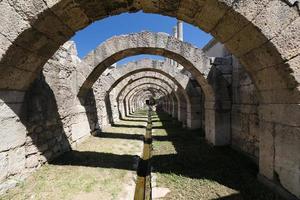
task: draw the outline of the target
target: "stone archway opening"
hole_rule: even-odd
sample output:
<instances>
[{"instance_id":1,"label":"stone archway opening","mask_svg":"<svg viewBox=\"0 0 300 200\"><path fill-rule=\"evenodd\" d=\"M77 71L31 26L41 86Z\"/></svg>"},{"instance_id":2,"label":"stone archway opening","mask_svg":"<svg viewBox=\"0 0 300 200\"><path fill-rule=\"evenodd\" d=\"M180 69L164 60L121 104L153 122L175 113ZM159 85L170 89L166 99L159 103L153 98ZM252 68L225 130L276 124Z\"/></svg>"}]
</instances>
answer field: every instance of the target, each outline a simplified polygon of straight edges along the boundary
<instances>
[{"instance_id":1,"label":"stone archway opening","mask_svg":"<svg viewBox=\"0 0 300 200\"><path fill-rule=\"evenodd\" d=\"M130 84L126 84L120 91L117 97L117 101L119 102L119 106L124 100L124 108L120 108L120 110L124 110L123 112L129 109L126 109L126 106L129 106L130 104L130 103L129 99L126 99L126 95L122 94L122 92L126 92L127 87L128 88L131 88L134 83L139 82L144 82L148 81L150 83L155 83L160 84L161 82L161 85L167 87L165 88L170 88L172 89L172 93L174 93L175 95L175 102L177 102L179 101L178 97L175 93L176 89L177 88L172 87L169 82L165 81L164 79L158 78L154 78L155 76L152 77L151 74L148 74L148 76L143 76L145 77L135 79L130 82ZM174 113L178 112L178 110L173 110ZM125 110L123 109L125 108ZM122 113L122 111L120 112ZM121 99L122 98L124 99Z\"/></svg>"},{"instance_id":2,"label":"stone archway opening","mask_svg":"<svg viewBox=\"0 0 300 200\"><path fill-rule=\"evenodd\" d=\"M261 141L260 166L261 174L271 180L275 180L274 173L279 175L282 186L299 197L299 189L294 185L298 185L299 181L294 174L299 174L299 161L289 157L285 159L285 155L291 155L298 146L300 140L297 136L299 124L299 95L298 80L296 75L299 57L299 42L297 34L299 30L299 14L296 7L285 1L262 1L258 2L230 1L226 2L214 0L210 1L175 1L171 3L167 1L156 2L140 1L128 1L90 2L82 1L74 2L63 0L55 3L46 1L34 6L32 2L18 2L18 10L12 2L3 1L1 5L7 16L14 16L14 20L4 19L0 37L3 42L1 64L0 87L5 95L18 91L22 94L38 74L43 64L53 55L55 51L77 31L85 27L91 22L108 16L126 12L135 12L139 10L151 13L158 13L179 18L208 32L225 44L230 51L239 58L249 72L257 87L261 96L260 101ZM275 148L275 152L267 151ZM295 116L290 119L285 116ZM291 42L286 42L288 37ZM290 132L287 136L284 132Z\"/></svg>"},{"instance_id":3,"label":"stone archway opening","mask_svg":"<svg viewBox=\"0 0 300 200\"><path fill-rule=\"evenodd\" d=\"M201 112L199 109L198 103L195 99L195 95L202 95L193 89L193 93L187 88L191 87L189 78L181 73L180 70L175 70L175 68L170 66L168 62L164 62L146 59L147 60L139 60L135 62L129 63L111 71L109 76L103 78L107 79L109 87L107 89L108 93L114 88L120 86L115 86L118 84L123 85L122 81L128 82L126 79L129 79L128 83L139 77L149 76L158 77L159 74L161 74L161 80L165 76L172 81L177 85L180 93L176 97L179 104L178 107L183 110L178 110L178 114L179 120L185 122L187 118L189 120L193 119L193 122L189 121L187 124L190 129L196 129L200 127L199 124L200 124L197 116L195 116L197 112ZM193 104L190 103L192 99L190 99L191 94L193 97ZM186 118L185 115L186 112L190 116ZM172 115L177 117L176 112ZM185 89L186 90L191 93L186 93ZM187 105L187 110L184 109ZM130 78L131 76L134 78Z\"/></svg>"},{"instance_id":4,"label":"stone archway opening","mask_svg":"<svg viewBox=\"0 0 300 200\"><path fill-rule=\"evenodd\" d=\"M223 145L228 144L230 137L230 127L226 125L228 121L222 111L215 112L215 100L213 88L208 82L205 77L207 77L210 69L209 60L207 56L205 56L202 50L168 35L161 33L142 32L141 33L126 35L111 38L99 46L85 57L84 60L89 66L82 74L84 74L85 79L82 79L82 84L79 82L80 87L78 95L84 102L85 95L103 72L106 68L119 60L133 55L144 54L162 55L174 60L191 72L203 91L205 98L205 131L207 140L215 145ZM101 56L98 55L101 51Z\"/></svg>"},{"instance_id":5,"label":"stone archway opening","mask_svg":"<svg viewBox=\"0 0 300 200\"><path fill-rule=\"evenodd\" d=\"M159 90L164 91L164 95L167 95L171 93L172 92L172 88L169 85L162 81L155 82L151 82L154 80L151 78L144 78L146 79L141 79L136 81L131 84L126 85L119 93L117 96L117 99L119 111L124 112L123 116L123 117L130 114L134 110L130 110L130 105L132 105L131 100L133 93L136 92L136 89L142 86L146 86L151 85L161 88L161 89ZM172 101L172 104L175 100L176 102L176 95ZM125 103L123 105L119 105L123 102ZM127 112L126 114L125 112L126 110Z\"/></svg>"}]
</instances>

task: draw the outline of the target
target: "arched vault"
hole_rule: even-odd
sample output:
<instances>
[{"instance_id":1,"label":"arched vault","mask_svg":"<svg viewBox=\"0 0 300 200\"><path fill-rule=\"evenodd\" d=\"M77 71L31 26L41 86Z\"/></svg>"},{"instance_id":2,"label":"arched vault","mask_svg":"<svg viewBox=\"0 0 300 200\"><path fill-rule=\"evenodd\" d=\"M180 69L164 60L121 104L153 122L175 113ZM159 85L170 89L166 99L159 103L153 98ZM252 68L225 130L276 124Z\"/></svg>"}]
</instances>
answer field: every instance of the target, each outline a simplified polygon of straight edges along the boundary
<instances>
[{"instance_id":1,"label":"arched vault","mask_svg":"<svg viewBox=\"0 0 300 200\"><path fill-rule=\"evenodd\" d=\"M266 0L257 1L251 0L229 1L219 0L164 0L160 1L134 0L87 1L83 0L31 1L7 1L3 0L0 4L1 13L0 34L1 43L0 54L0 87L3 93L8 93L12 91L26 91L32 82L38 75L42 67L53 55L61 45L71 38L75 33L95 21L121 13L142 11L148 13L155 13L177 18L191 24L211 34L222 43L237 57L247 70L257 87L260 97L259 115L260 125L260 173L270 180L280 180L281 185L299 198L300 192L299 168L300 164L299 154L295 156L295 149L299 149L300 105L299 79L300 41L300 19L297 4L292 4L287 1L277 0L270 1ZM181 43L171 37L163 36L151 39L159 44L166 44L164 38L168 39L167 45L182 55L176 62L184 63L187 54L195 56L192 60L197 60L198 53L191 54L190 47L182 48ZM101 56L105 58L115 48L113 39L105 51L101 52ZM186 63L186 67L195 74L199 68ZM139 41L133 39L121 44L125 47ZM145 46L150 45L146 39L135 45ZM116 58L109 58L104 63L106 68ZM207 88L201 85L207 99L210 95ZM197 80L206 81L203 77L196 76ZM166 52L166 56L175 55L170 52ZM151 37L151 34L143 34L147 37ZM147 52L157 54L161 49L155 52ZM132 56L136 53L132 48ZM122 58L123 51L118 54ZM97 60L103 60L100 56ZM85 86L91 84L86 82Z\"/></svg>"}]
</instances>

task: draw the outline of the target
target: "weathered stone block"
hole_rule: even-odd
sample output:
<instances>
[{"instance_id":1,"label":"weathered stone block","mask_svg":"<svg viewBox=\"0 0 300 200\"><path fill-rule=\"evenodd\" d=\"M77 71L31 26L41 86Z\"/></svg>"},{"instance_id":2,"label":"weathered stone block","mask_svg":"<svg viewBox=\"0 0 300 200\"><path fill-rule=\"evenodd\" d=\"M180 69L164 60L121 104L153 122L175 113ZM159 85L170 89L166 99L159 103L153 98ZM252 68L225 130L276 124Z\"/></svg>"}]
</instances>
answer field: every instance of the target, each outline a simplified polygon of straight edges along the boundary
<instances>
[{"instance_id":1,"label":"weathered stone block","mask_svg":"<svg viewBox=\"0 0 300 200\"><path fill-rule=\"evenodd\" d=\"M73 123L71 126L72 136L72 140L75 141L85 136L90 134L90 129L88 120L85 114L83 112L82 114L78 114L76 118L72 119L75 120L71 123Z\"/></svg>"},{"instance_id":2,"label":"weathered stone block","mask_svg":"<svg viewBox=\"0 0 300 200\"><path fill-rule=\"evenodd\" d=\"M28 155L35 154L39 152L39 150L37 146L33 144L34 145L26 146L26 155Z\"/></svg>"},{"instance_id":3,"label":"weathered stone block","mask_svg":"<svg viewBox=\"0 0 300 200\"><path fill-rule=\"evenodd\" d=\"M290 24L289 25L285 30L283 30L281 34L277 37L270 41L277 47L277 48L283 58L283 59L288 60L297 55L299 55L300 51L299 49L300 39L299 33L300 31L300 18L298 17L297 19Z\"/></svg>"},{"instance_id":4,"label":"weathered stone block","mask_svg":"<svg viewBox=\"0 0 300 200\"><path fill-rule=\"evenodd\" d=\"M292 126L299 126L300 122L299 120L300 118L300 114L299 109L300 111L300 105L298 104L263 104L259 105L259 115L261 120L272 122L276 122L280 124L284 124ZM286 113L289 113L289 117L287 117Z\"/></svg>"},{"instance_id":5,"label":"weathered stone block","mask_svg":"<svg viewBox=\"0 0 300 200\"><path fill-rule=\"evenodd\" d=\"M37 155L30 155L32 156L28 156L26 159L26 168L35 168L39 166L39 156Z\"/></svg>"},{"instance_id":6,"label":"weathered stone block","mask_svg":"<svg viewBox=\"0 0 300 200\"><path fill-rule=\"evenodd\" d=\"M4 0L0 2L0 10L2 11L0 16L0 20L2 23L1 22L0 32L7 37L10 41L14 41L19 35L20 33L30 27L29 23L26 21L22 19L22 18L15 10L7 1L8 0Z\"/></svg>"},{"instance_id":7,"label":"weathered stone block","mask_svg":"<svg viewBox=\"0 0 300 200\"><path fill-rule=\"evenodd\" d=\"M25 100L24 99L25 92L21 91L13 91L15 90L10 91L4 90L6 91L0 91L0 103L8 103L6 104L13 103L21 103Z\"/></svg>"},{"instance_id":8,"label":"weathered stone block","mask_svg":"<svg viewBox=\"0 0 300 200\"><path fill-rule=\"evenodd\" d=\"M298 127L284 126L276 123L275 130L275 144L274 142L275 150L275 170L278 176L279 181L283 186L294 194L299 198L300 196L300 188L298 187L300 184L300 167L299 169L300 163L300 156L299 152L300 148L300 128Z\"/></svg>"},{"instance_id":9,"label":"weathered stone block","mask_svg":"<svg viewBox=\"0 0 300 200\"><path fill-rule=\"evenodd\" d=\"M31 0L8 0L8 1L12 7L13 6L18 13L18 14L22 16L22 18L32 22L37 18L38 14L48 8L44 2L45 1Z\"/></svg>"},{"instance_id":10,"label":"weathered stone block","mask_svg":"<svg viewBox=\"0 0 300 200\"><path fill-rule=\"evenodd\" d=\"M8 67L3 69L2 68L0 75L0 84L2 88L9 89L25 90L28 89L29 86L32 81L37 77L37 73L30 72L18 69L12 67Z\"/></svg>"},{"instance_id":11,"label":"weathered stone block","mask_svg":"<svg viewBox=\"0 0 300 200\"><path fill-rule=\"evenodd\" d=\"M9 47L12 43L3 35L0 34L0 60L2 60L6 53L7 49L9 49Z\"/></svg>"},{"instance_id":12,"label":"weathered stone block","mask_svg":"<svg viewBox=\"0 0 300 200\"><path fill-rule=\"evenodd\" d=\"M62 44L68 40L74 34L73 30L72 30L60 21L60 20L54 13L49 10L45 10L42 15L39 16L39 20L35 22L33 26L39 31L43 33L49 38L53 41L57 42L59 48L59 44ZM56 28L49 29L48 27L51 26Z\"/></svg>"},{"instance_id":13,"label":"weathered stone block","mask_svg":"<svg viewBox=\"0 0 300 200\"><path fill-rule=\"evenodd\" d=\"M22 106L24 106L20 103L16 104L10 104L0 103L0 119L17 118L21 116L22 112Z\"/></svg>"},{"instance_id":14,"label":"weathered stone block","mask_svg":"<svg viewBox=\"0 0 300 200\"><path fill-rule=\"evenodd\" d=\"M274 128L274 124L266 122L260 122L260 137L259 142L260 140L259 151L259 168L260 174L261 174L271 180L273 180L274 176L274 158L275 154L274 137L275 132Z\"/></svg>"},{"instance_id":15,"label":"weathered stone block","mask_svg":"<svg viewBox=\"0 0 300 200\"><path fill-rule=\"evenodd\" d=\"M229 6L225 5L225 3L221 2L214 0L210 0L212 1L206 1L205 5L203 7L200 12L198 12L194 18L196 24L203 30L207 32L211 31L216 25L218 22L224 15L229 8ZM225 2L229 4L230 4L234 1L229 1Z\"/></svg>"},{"instance_id":16,"label":"weathered stone block","mask_svg":"<svg viewBox=\"0 0 300 200\"><path fill-rule=\"evenodd\" d=\"M1 126L0 133L1 138L0 143L0 152L3 151L20 146L24 144L26 140L26 128L18 119L12 118L8 118L10 119L0 119L0 128Z\"/></svg>"},{"instance_id":17,"label":"weathered stone block","mask_svg":"<svg viewBox=\"0 0 300 200\"><path fill-rule=\"evenodd\" d=\"M252 50L260 46L268 40L263 36L258 28L253 26L254 25L250 24L243 29L226 42L225 45L230 52L236 56L239 57ZM247 66L248 65L244 66L247 67Z\"/></svg>"},{"instance_id":18,"label":"weathered stone block","mask_svg":"<svg viewBox=\"0 0 300 200\"><path fill-rule=\"evenodd\" d=\"M25 147L23 146L21 147L19 147L13 150L10 150L8 154L9 168L9 174L11 174L12 175L21 173L25 168Z\"/></svg>"},{"instance_id":19,"label":"weathered stone block","mask_svg":"<svg viewBox=\"0 0 300 200\"><path fill-rule=\"evenodd\" d=\"M73 32L83 28L89 24L91 22L82 9L78 4L71 0L60 2L61 3L55 5L52 0L46 0L47 5L48 5L55 14L67 25L72 28Z\"/></svg>"},{"instance_id":20,"label":"weathered stone block","mask_svg":"<svg viewBox=\"0 0 300 200\"><path fill-rule=\"evenodd\" d=\"M290 6L285 3L286 2L280 1L270 1L270 2L262 12L255 18L254 22L257 26L262 28L261 29L262 33L269 39L273 38L277 33L281 31L286 27L297 17L299 17L299 15L296 9L290 9Z\"/></svg>"},{"instance_id":21,"label":"weathered stone block","mask_svg":"<svg viewBox=\"0 0 300 200\"><path fill-rule=\"evenodd\" d=\"M0 154L0 182L6 178L8 174L8 160L7 153L5 152L1 153Z\"/></svg>"},{"instance_id":22,"label":"weathered stone block","mask_svg":"<svg viewBox=\"0 0 300 200\"><path fill-rule=\"evenodd\" d=\"M220 42L224 42L229 39L233 35L249 23L248 20L240 16L239 14L232 10L229 10L218 23L212 32L212 35L217 38Z\"/></svg>"}]
</instances>

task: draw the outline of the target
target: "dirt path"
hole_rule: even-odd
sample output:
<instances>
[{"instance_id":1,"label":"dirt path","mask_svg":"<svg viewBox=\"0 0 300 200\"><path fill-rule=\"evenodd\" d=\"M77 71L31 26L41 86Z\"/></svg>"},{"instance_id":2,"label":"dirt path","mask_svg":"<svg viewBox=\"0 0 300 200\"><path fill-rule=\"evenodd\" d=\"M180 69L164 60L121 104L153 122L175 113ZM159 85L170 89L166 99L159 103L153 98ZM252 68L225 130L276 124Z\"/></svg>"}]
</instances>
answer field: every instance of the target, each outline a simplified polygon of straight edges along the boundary
<instances>
[{"instance_id":1,"label":"dirt path","mask_svg":"<svg viewBox=\"0 0 300 200\"><path fill-rule=\"evenodd\" d=\"M55 199L64 200L80 200L84 199L93 200L99 199L108 200L113 199L124 200L133 199L135 186L136 166L137 160L142 151L143 143L142 137L145 133L145 125L144 118L137 118L147 113L139 113L133 118L121 121L112 127L106 128L102 134L97 137L91 136L84 142L71 152L65 154L52 163L44 166L23 182L19 184L17 188L11 190L6 194L0 198L2 200L9 200L7 199L20 200L30 199L39 200L51 200Z\"/></svg>"}]
</instances>

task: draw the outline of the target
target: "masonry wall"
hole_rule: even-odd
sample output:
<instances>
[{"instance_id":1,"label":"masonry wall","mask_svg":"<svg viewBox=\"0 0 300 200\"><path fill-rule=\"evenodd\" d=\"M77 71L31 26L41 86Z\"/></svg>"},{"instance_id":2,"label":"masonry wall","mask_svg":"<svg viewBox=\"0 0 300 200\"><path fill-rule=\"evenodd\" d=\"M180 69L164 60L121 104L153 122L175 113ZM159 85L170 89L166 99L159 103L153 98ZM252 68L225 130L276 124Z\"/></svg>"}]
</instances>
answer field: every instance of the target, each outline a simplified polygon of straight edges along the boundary
<instances>
[{"instance_id":1,"label":"masonry wall","mask_svg":"<svg viewBox=\"0 0 300 200\"><path fill-rule=\"evenodd\" d=\"M231 144L233 148L241 151L251 158L256 162L258 162L259 152L259 132L258 105L257 92L255 87L251 79L248 74L244 69L237 59L230 54L222 44L214 40L207 44L204 50L208 56L213 57L222 57L226 58L231 57L232 59L232 72L231 77L223 77L231 83L230 87L231 99L231 117L230 121L231 125Z\"/></svg>"},{"instance_id":2,"label":"masonry wall","mask_svg":"<svg viewBox=\"0 0 300 200\"><path fill-rule=\"evenodd\" d=\"M13 177L16 175L21 173L25 168L25 146L27 129L23 121L24 109L25 93L18 91L0 91L0 132L1 137L0 142L0 192L7 189L9 187L13 187L16 183L6 179L9 177ZM5 184L1 183L5 182Z\"/></svg>"},{"instance_id":3,"label":"masonry wall","mask_svg":"<svg viewBox=\"0 0 300 200\"><path fill-rule=\"evenodd\" d=\"M77 145L95 129L95 124L90 116L94 116L91 106L95 100L90 100L84 107L77 97L77 93L78 89L77 82L80 60L77 56L76 48L73 42L66 42L45 65L43 70L27 92L11 91L1 92L0 101L0 124L1 128L0 133L2 137L0 141L0 192L12 187L30 172L40 167L43 163L48 162Z\"/></svg>"},{"instance_id":4,"label":"masonry wall","mask_svg":"<svg viewBox=\"0 0 300 200\"><path fill-rule=\"evenodd\" d=\"M101 131L101 129L110 124L109 118L110 114L109 111L109 107L110 105L108 101L106 91L102 88L107 88L107 84L104 79L100 77L95 83L93 86L93 89L95 97L98 120L98 125L97 130Z\"/></svg>"},{"instance_id":5,"label":"masonry wall","mask_svg":"<svg viewBox=\"0 0 300 200\"><path fill-rule=\"evenodd\" d=\"M232 144L233 148L239 149L246 153L258 163L259 151L259 126L258 105L257 92L254 85L249 76L242 66L238 63L237 59L233 58L232 95L232 107L231 116L232 124L231 122L232 138Z\"/></svg>"}]
</instances>

